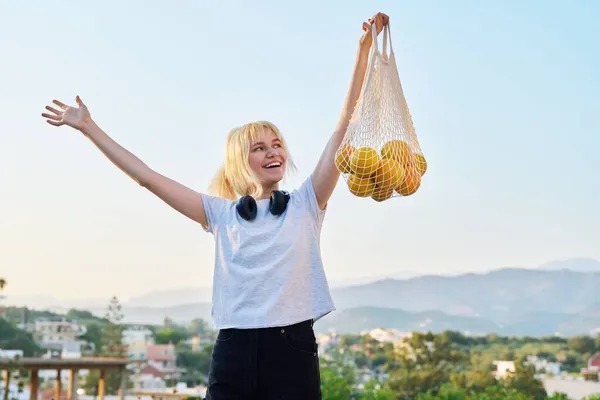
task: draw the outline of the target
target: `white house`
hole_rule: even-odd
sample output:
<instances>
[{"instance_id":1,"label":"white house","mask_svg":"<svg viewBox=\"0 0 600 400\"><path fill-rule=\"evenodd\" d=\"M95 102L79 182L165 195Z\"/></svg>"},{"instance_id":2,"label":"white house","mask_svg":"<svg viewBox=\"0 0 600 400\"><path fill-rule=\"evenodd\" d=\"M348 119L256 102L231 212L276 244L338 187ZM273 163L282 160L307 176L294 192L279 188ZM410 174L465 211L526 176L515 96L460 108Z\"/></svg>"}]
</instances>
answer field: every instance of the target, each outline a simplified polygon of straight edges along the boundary
<instances>
[{"instance_id":1,"label":"white house","mask_svg":"<svg viewBox=\"0 0 600 400\"><path fill-rule=\"evenodd\" d=\"M147 345L154 344L154 337L153 333L149 328L141 327L130 327L126 329L122 332L122 340L123 344L128 345L135 343L144 343Z\"/></svg>"},{"instance_id":2,"label":"white house","mask_svg":"<svg viewBox=\"0 0 600 400\"><path fill-rule=\"evenodd\" d=\"M561 363L557 362L551 362L545 359L541 359L536 356L527 356L527 363L534 366L536 373L543 373L550 374L556 376L560 375L561 371Z\"/></svg>"},{"instance_id":3,"label":"white house","mask_svg":"<svg viewBox=\"0 0 600 400\"><path fill-rule=\"evenodd\" d=\"M64 318L43 318L35 321L30 325L25 328L32 333L34 339L38 345L44 349L58 351L60 352L65 351L69 353L80 353L82 346L86 345L86 341L79 338L85 334L87 330L85 326L77 324L77 322L68 320Z\"/></svg>"},{"instance_id":4,"label":"white house","mask_svg":"<svg viewBox=\"0 0 600 400\"><path fill-rule=\"evenodd\" d=\"M377 341L381 342L385 342L396 343L401 341L412 336L412 332L404 332L393 329L388 329L376 328L367 332L367 334Z\"/></svg>"},{"instance_id":5,"label":"white house","mask_svg":"<svg viewBox=\"0 0 600 400\"><path fill-rule=\"evenodd\" d=\"M497 361L493 361L493 363L496 367L496 371L494 372L494 376L497 378L505 378L510 374L514 373L515 371L515 366L514 361L510 361L498 360Z\"/></svg>"}]
</instances>

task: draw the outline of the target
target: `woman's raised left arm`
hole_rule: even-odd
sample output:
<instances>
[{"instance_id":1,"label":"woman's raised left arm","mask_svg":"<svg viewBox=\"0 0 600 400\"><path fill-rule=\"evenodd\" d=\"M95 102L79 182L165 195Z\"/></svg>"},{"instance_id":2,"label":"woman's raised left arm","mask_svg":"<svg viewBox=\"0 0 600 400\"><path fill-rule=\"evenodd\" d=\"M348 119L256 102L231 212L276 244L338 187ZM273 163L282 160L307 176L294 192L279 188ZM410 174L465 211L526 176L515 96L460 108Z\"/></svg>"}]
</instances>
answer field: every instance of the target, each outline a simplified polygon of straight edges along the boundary
<instances>
[{"instance_id":1,"label":"woman's raised left arm","mask_svg":"<svg viewBox=\"0 0 600 400\"><path fill-rule=\"evenodd\" d=\"M330 139L326 145L320 158L312 174L312 181L318 204L320 209L325 209L328 202L339 179L340 173L335 164L335 155L344 137L363 85L368 62L370 48L372 44L372 36L371 27L373 22L375 22L378 34L389 21L389 17L382 13L376 13L368 22L363 22L363 34L360 39L352 76L350 84L338 123Z\"/></svg>"}]
</instances>

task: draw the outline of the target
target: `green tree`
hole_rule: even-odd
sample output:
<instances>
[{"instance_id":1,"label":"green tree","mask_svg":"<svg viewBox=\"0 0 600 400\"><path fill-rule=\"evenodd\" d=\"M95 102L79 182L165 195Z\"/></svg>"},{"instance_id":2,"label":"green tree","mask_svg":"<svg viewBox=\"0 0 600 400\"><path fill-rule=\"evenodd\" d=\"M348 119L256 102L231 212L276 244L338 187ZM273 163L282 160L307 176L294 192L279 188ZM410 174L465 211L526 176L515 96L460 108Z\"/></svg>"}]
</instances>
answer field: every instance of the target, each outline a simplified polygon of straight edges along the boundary
<instances>
[{"instance_id":1,"label":"green tree","mask_svg":"<svg viewBox=\"0 0 600 400\"><path fill-rule=\"evenodd\" d=\"M441 333L442 336L446 336L447 340L452 343L463 347L469 346L472 342L472 340L461 333L457 331L445 331Z\"/></svg>"},{"instance_id":2,"label":"green tree","mask_svg":"<svg viewBox=\"0 0 600 400\"><path fill-rule=\"evenodd\" d=\"M368 356L363 352L357 352L354 357L354 361L355 363L357 368L361 369L367 367L369 367L370 362Z\"/></svg>"},{"instance_id":3,"label":"green tree","mask_svg":"<svg viewBox=\"0 0 600 400\"><path fill-rule=\"evenodd\" d=\"M568 345L569 349L580 354L592 354L596 352L596 344L594 340L591 336L583 335L578 336L568 338Z\"/></svg>"},{"instance_id":4,"label":"green tree","mask_svg":"<svg viewBox=\"0 0 600 400\"><path fill-rule=\"evenodd\" d=\"M209 324L203 319L199 318L195 318L197 319L194 319L190 322L188 327L188 331L190 335L202 335L208 333L210 330Z\"/></svg>"},{"instance_id":5,"label":"green tree","mask_svg":"<svg viewBox=\"0 0 600 400\"><path fill-rule=\"evenodd\" d=\"M555 393L553 394L546 399L548 400L570 400L570 399L566 394L562 393ZM598 400L600 400L599 398Z\"/></svg>"},{"instance_id":6,"label":"green tree","mask_svg":"<svg viewBox=\"0 0 600 400\"><path fill-rule=\"evenodd\" d=\"M362 339L362 335L348 334L341 337L340 338L340 347L343 348L348 348L352 347L352 346L360 343Z\"/></svg>"},{"instance_id":7,"label":"green tree","mask_svg":"<svg viewBox=\"0 0 600 400\"><path fill-rule=\"evenodd\" d=\"M356 369L352 363L352 356L347 353L334 352L328 359L321 358L320 362L322 400L343 400L352 399L354 395L354 387L356 383Z\"/></svg>"},{"instance_id":8,"label":"green tree","mask_svg":"<svg viewBox=\"0 0 600 400\"><path fill-rule=\"evenodd\" d=\"M539 358L544 359L550 362L555 362L557 361L556 354L548 351L538 351L536 354Z\"/></svg>"},{"instance_id":9,"label":"green tree","mask_svg":"<svg viewBox=\"0 0 600 400\"><path fill-rule=\"evenodd\" d=\"M32 334L18 328L9 323L6 319L0 317L0 349L11 350L23 350L24 356L29 357L40 354L43 350L34 342Z\"/></svg>"},{"instance_id":10,"label":"green tree","mask_svg":"<svg viewBox=\"0 0 600 400\"><path fill-rule=\"evenodd\" d=\"M580 371L584 364L583 360L580 354L572 352L562 352L557 355L557 360L562 363L561 368L563 371L576 373Z\"/></svg>"},{"instance_id":11,"label":"green tree","mask_svg":"<svg viewBox=\"0 0 600 400\"><path fill-rule=\"evenodd\" d=\"M513 389L530 397L535 400L546 400L547 397L547 393L542 382L535 377L535 370L534 366L523 363L523 360L518 360L515 364L515 373L508 376L505 380L505 386L510 389Z\"/></svg>"},{"instance_id":12,"label":"green tree","mask_svg":"<svg viewBox=\"0 0 600 400\"><path fill-rule=\"evenodd\" d=\"M500 358L505 361L514 361L515 359L515 351L511 349L506 349L506 350L502 352L502 354Z\"/></svg>"},{"instance_id":13,"label":"green tree","mask_svg":"<svg viewBox=\"0 0 600 400\"><path fill-rule=\"evenodd\" d=\"M86 329L86 333L80 338L90 343L94 346L94 354L100 354L101 350L103 331L103 326L97 322L92 322L85 325Z\"/></svg>"},{"instance_id":14,"label":"green tree","mask_svg":"<svg viewBox=\"0 0 600 400\"><path fill-rule=\"evenodd\" d=\"M352 398L352 386L348 381L346 376L339 375L329 367L321 368L321 384L322 400L346 400Z\"/></svg>"},{"instance_id":15,"label":"green tree","mask_svg":"<svg viewBox=\"0 0 600 400\"><path fill-rule=\"evenodd\" d=\"M387 383L388 387L393 390L394 394L401 398L413 398L419 393L429 392L435 395L444 384L450 381L451 376L456 373L465 370L468 363L468 354L451 342L449 335L435 335L431 333L415 333L396 351L396 357L399 364L387 366L391 376Z\"/></svg>"},{"instance_id":16,"label":"green tree","mask_svg":"<svg viewBox=\"0 0 600 400\"><path fill-rule=\"evenodd\" d=\"M168 316L164 318L163 323L163 327L165 328L169 328L174 325L175 325L174 321L169 317Z\"/></svg>"},{"instance_id":17,"label":"green tree","mask_svg":"<svg viewBox=\"0 0 600 400\"><path fill-rule=\"evenodd\" d=\"M122 342L122 321L124 317L121 304L115 295L110 300L104 317L108 322L104 325L100 342L99 355L105 357L125 358L126 354L126 348ZM107 394L113 394L117 393L121 385L121 373L111 369L105 371L105 386ZM84 387L89 393L97 394L98 383L99 379L99 371L93 370L87 375Z\"/></svg>"},{"instance_id":18,"label":"green tree","mask_svg":"<svg viewBox=\"0 0 600 400\"><path fill-rule=\"evenodd\" d=\"M124 317L122 310L122 306L116 296L113 296L110 301L104 316L108 323L104 325L102 340L101 341L102 355L110 357L125 357L126 353L126 349L122 342L123 332L123 328L121 324Z\"/></svg>"},{"instance_id":19,"label":"green tree","mask_svg":"<svg viewBox=\"0 0 600 400\"><path fill-rule=\"evenodd\" d=\"M531 397L516 390L515 389L507 388L497 384L490 386L478 392L456 387L450 384L444 384L437 394L430 392L418 394L415 398L417 400L531 400Z\"/></svg>"},{"instance_id":20,"label":"green tree","mask_svg":"<svg viewBox=\"0 0 600 400\"><path fill-rule=\"evenodd\" d=\"M155 335L155 340L156 344L165 344L172 343L176 345L183 341L187 340L190 336L187 330L182 327L172 326L168 328L162 328L158 330Z\"/></svg>"},{"instance_id":21,"label":"green tree","mask_svg":"<svg viewBox=\"0 0 600 400\"><path fill-rule=\"evenodd\" d=\"M395 400L394 394L391 390L384 388L376 379L372 379L365 383L363 390L357 394L356 399L359 400Z\"/></svg>"},{"instance_id":22,"label":"green tree","mask_svg":"<svg viewBox=\"0 0 600 400\"><path fill-rule=\"evenodd\" d=\"M177 365L185 371L180 381L186 382L190 386L201 384L207 384L206 379L208 374L213 346L212 344L206 346L200 351L192 351L188 348L177 350Z\"/></svg>"}]
</instances>

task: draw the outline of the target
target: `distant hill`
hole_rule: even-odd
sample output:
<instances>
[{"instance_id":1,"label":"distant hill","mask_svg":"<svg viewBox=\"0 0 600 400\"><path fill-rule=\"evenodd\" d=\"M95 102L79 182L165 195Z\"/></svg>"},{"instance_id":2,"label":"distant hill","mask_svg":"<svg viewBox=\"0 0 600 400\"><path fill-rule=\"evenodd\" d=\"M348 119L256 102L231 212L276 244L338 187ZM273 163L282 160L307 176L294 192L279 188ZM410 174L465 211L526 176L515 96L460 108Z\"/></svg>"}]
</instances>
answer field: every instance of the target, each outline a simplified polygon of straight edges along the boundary
<instances>
[{"instance_id":1,"label":"distant hill","mask_svg":"<svg viewBox=\"0 0 600 400\"><path fill-rule=\"evenodd\" d=\"M437 311L429 311L413 313L399 309L376 307L358 307L332 313L315 323L315 331L324 333L331 329L341 333L359 333L364 330L368 330L380 327L395 329L402 331L427 331L440 332L446 330L457 330L474 334L485 334L491 332L497 332L499 328L494 322L481 318L453 316Z\"/></svg>"},{"instance_id":2,"label":"distant hill","mask_svg":"<svg viewBox=\"0 0 600 400\"><path fill-rule=\"evenodd\" d=\"M338 310L320 321L323 328L336 324L350 331L360 330L375 326L409 329L422 326L424 320L430 329L453 329L472 332L495 332L505 334L550 335L556 333L567 335L578 333L589 333L592 329L600 328L600 263L595 260L580 258L549 263L533 268L506 268L484 273L469 273L450 276L429 275L398 279L386 278L377 281L332 288L332 295ZM155 291L122 303L126 322L160 324L168 317L176 321L187 322L194 318L202 318L210 322L210 288L194 287L175 290ZM103 303L77 308L91 310L96 316L102 316L107 305ZM35 307L42 310L47 308Z\"/></svg>"},{"instance_id":3,"label":"distant hill","mask_svg":"<svg viewBox=\"0 0 600 400\"><path fill-rule=\"evenodd\" d=\"M600 261L590 258L572 258L570 259L558 260L545 263L537 267L536 269L545 270L568 270L576 272L600 272Z\"/></svg>"},{"instance_id":4,"label":"distant hill","mask_svg":"<svg viewBox=\"0 0 600 400\"><path fill-rule=\"evenodd\" d=\"M122 308L125 323L136 324L163 324L166 316L177 323L186 323L196 318L201 318L212 324L211 315L211 304L206 302L197 302L168 307L139 307L123 305ZM89 310L97 315L103 315L105 308L97 308Z\"/></svg>"},{"instance_id":5,"label":"distant hill","mask_svg":"<svg viewBox=\"0 0 600 400\"><path fill-rule=\"evenodd\" d=\"M494 274L507 275L507 271L516 271L512 279L518 279L521 272L525 274L529 271L556 271L567 270L573 272L600 272L600 261L589 258L572 258L570 259L552 261L532 268L505 268L477 274L471 273L453 274L449 277L441 275L424 275L419 271L407 269L400 269L396 272L383 276L367 276L355 278L330 281L330 287L335 290L366 285L376 285L388 281L406 281L411 284L420 279L428 280L432 282L437 279L444 283L446 279L460 278L465 282L470 279L475 282L475 277L482 277L481 282L487 284L486 280L488 276L493 278ZM153 290L145 294L128 299L121 299L124 305L135 307L168 307L182 304L211 302L212 288L208 286L199 286L164 290ZM26 306L41 309L47 309L59 312L66 312L69 308L85 309L105 307L108 302L108 298L100 299L62 300L57 298L45 296L23 296L11 295L5 303L17 306ZM426 305L421 309L436 309Z\"/></svg>"},{"instance_id":6,"label":"distant hill","mask_svg":"<svg viewBox=\"0 0 600 400\"><path fill-rule=\"evenodd\" d=\"M472 335L483 335L493 333L500 335L515 336L551 336L557 334L564 336L570 336L584 334L590 334L595 327L600 327L600 304L596 309L578 314L529 313L520 321L507 325L498 324L490 320L482 318L454 316L438 311L409 312L399 309L376 307L358 307L335 312L321 319L315 325L315 330L320 333L325 333L331 329L339 333L356 333L377 328L391 328L401 331L440 332L446 330L453 330Z\"/></svg>"},{"instance_id":7,"label":"distant hill","mask_svg":"<svg viewBox=\"0 0 600 400\"><path fill-rule=\"evenodd\" d=\"M184 304L203 302L211 302L212 291L211 287L188 287L184 288L167 290L153 291L143 295L134 297L123 303L130 307L169 307Z\"/></svg>"},{"instance_id":8,"label":"distant hill","mask_svg":"<svg viewBox=\"0 0 600 400\"><path fill-rule=\"evenodd\" d=\"M450 277L426 276L403 280L386 280L364 285L333 289L332 295L339 310L366 306L402 309L413 312L436 310L455 315L487 318L499 324L511 324L520 320L529 313L572 314L582 312L592 305L600 302L600 273L586 273L563 270L555 271L520 269L499 270L483 274L466 274Z\"/></svg>"}]
</instances>

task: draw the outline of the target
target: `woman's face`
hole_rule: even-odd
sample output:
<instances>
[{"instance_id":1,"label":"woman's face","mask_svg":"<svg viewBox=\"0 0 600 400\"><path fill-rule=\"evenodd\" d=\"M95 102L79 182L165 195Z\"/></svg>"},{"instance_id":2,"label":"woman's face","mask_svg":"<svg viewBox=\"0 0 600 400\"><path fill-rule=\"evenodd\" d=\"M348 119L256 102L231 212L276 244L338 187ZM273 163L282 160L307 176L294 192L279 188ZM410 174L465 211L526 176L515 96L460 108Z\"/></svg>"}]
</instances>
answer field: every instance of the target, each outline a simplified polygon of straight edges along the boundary
<instances>
[{"instance_id":1,"label":"woman's face","mask_svg":"<svg viewBox=\"0 0 600 400\"><path fill-rule=\"evenodd\" d=\"M262 133L258 141L250 144L249 155L249 164L251 169L257 176L264 187L272 186L277 184L283 179L286 168L287 155L280 140L274 132L267 128L263 128Z\"/></svg>"}]
</instances>

